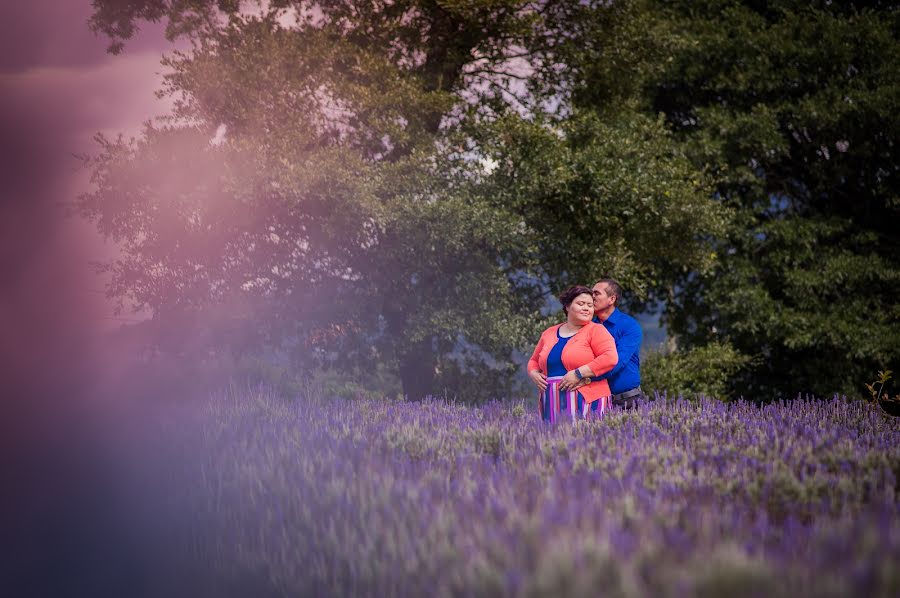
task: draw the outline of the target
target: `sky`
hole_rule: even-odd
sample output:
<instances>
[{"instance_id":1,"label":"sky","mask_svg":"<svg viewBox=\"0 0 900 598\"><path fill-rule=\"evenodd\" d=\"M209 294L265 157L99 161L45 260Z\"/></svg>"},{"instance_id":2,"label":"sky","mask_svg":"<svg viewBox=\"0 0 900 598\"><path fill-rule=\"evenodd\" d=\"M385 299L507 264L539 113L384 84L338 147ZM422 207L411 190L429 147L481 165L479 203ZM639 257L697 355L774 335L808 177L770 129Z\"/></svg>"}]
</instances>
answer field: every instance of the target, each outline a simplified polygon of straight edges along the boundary
<instances>
[{"instance_id":1,"label":"sky","mask_svg":"<svg viewBox=\"0 0 900 598\"><path fill-rule=\"evenodd\" d=\"M95 349L103 332L116 324L110 303L103 296L103 281L94 271L90 263L116 254L114 246L105 243L88 222L66 215L66 206L89 187L89 175L76 156L96 152L95 133L135 135L145 120L167 113L168 103L154 96L161 83L160 57L173 46L164 38L162 25L146 26L118 57L106 53L107 41L91 33L86 22L92 12L90 0L1 0L4 18L0 28L0 368L15 381L33 390L37 379L48 378L49 387L66 385L73 376L89 376L90 360L99 358Z\"/></svg>"}]
</instances>

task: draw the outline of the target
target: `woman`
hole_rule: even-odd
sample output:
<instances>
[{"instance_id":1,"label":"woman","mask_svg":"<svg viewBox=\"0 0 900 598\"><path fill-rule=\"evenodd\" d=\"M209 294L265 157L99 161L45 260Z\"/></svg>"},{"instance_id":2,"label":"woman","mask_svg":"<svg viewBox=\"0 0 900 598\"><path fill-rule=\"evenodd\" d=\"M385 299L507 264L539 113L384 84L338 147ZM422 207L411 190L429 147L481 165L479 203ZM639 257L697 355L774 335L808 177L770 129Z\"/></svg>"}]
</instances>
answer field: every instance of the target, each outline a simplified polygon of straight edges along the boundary
<instances>
[{"instance_id":1,"label":"woman","mask_svg":"<svg viewBox=\"0 0 900 598\"><path fill-rule=\"evenodd\" d=\"M567 319L564 323L552 326L543 332L528 363L528 375L541 392L540 408L543 419L555 423L559 413L568 413L573 419L578 415L585 417L592 411L602 413L609 404L610 390L607 381L591 379L609 371L617 364L618 358L614 340L604 326L591 322L594 314L592 290L584 286L573 286L559 296Z\"/></svg>"}]
</instances>

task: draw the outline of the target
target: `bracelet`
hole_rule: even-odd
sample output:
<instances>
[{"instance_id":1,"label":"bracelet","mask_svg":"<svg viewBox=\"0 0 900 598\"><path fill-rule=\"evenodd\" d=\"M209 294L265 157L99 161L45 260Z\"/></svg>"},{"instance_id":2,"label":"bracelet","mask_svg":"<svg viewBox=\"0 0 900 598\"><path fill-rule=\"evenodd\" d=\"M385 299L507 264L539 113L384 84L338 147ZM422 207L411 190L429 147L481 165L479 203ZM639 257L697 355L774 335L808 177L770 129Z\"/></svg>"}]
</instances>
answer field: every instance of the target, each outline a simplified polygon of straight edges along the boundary
<instances>
[{"instance_id":1,"label":"bracelet","mask_svg":"<svg viewBox=\"0 0 900 598\"><path fill-rule=\"evenodd\" d=\"M579 368L574 369L577 380L581 380L583 377L583 375L581 373Z\"/></svg>"}]
</instances>

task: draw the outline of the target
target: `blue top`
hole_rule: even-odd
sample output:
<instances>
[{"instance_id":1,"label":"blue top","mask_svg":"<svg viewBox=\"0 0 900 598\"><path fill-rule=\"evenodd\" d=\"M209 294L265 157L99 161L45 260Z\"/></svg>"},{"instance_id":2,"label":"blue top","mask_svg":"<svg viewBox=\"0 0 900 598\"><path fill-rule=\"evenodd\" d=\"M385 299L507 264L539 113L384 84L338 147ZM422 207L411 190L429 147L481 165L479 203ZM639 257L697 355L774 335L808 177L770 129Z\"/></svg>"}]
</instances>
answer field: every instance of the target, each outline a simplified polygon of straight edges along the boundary
<instances>
[{"instance_id":1,"label":"blue top","mask_svg":"<svg viewBox=\"0 0 900 598\"><path fill-rule=\"evenodd\" d=\"M564 376L568 371L563 364L561 358L562 352L570 338L575 335L567 337L563 337L559 334L561 326L557 328L556 334L558 341L553 347L548 355L547 361L548 377L560 376Z\"/></svg>"},{"instance_id":2,"label":"blue top","mask_svg":"<svg viewBox=\"0 0 900 598\"><path fill-rule=\"evenodd\" d=\"M637 388L640 384L640 358L639 353L643 334L640 326L636 319L614 308L610 316L602 324L612 336L615 342L618 355L618 363L613 369L605 374L596 377L596 379L607 379L612 393L617 394ZM594 322L601 323L596 314L593 319Z\"/></svg>"}]
</instances>

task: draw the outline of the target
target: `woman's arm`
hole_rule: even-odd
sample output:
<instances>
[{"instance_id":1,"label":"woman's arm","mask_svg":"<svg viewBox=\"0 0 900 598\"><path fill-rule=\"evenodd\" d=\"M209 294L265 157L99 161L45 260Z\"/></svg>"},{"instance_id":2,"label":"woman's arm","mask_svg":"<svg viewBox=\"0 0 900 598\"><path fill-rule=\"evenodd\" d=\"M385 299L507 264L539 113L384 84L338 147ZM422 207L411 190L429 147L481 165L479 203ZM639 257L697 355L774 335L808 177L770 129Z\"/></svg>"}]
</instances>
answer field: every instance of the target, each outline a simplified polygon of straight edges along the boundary
<instances>
[{"instance_id":1,"label":"woman's arm","mask_svg":"<svg viewBox=\"0 0 900 598\"><path fill-rule=\"evenodd\" d=\"M544 336L542 334L532 355L527 364L527 372L529 377L542 393L545 391L547 386L546 378L541 369L539 361L544 342Z\"/></svg>"},{"instance_id":2,"label":"woman's arm","mask_svg":"<svg viewBox=\"0 0 900 598\"><path fill-rule=\"evenodd\" d=\"M618 354L614 340L610 333L601 325L597 325L592 331L590 343L595 358L587 365L590 368L592 375L601 376L614 368L618 362Z\"/></svg>"},{"instance_id":3,"label":"woman's arm","mask_svg":"<svg viewBox=\"0 0 900 598\"><path fill-rule=\"evenodd\" d=\"M590 376L592 380L602 376L615 367L618 361L618 355L614 339L608 331L601 325L597 325L591 332L589 342L594 358L587 364L569 372L560 382L560 389L565 390L579 388L587 383L584 378ZM580 378L576 375L576 371L581 374Z\"/></svg>"},{"instance_id":4,"label":"woman's arm","mask_svg":"<svg viewBox=\"0 0 900 598\"><path fill-rule=\"evenodd\" d=\"M567 372L560 382L560 390L569 390L578 388L589 382L585 378L589 378L594 375L589 365L585 365Z\"/></svg>"}]
</instances>

